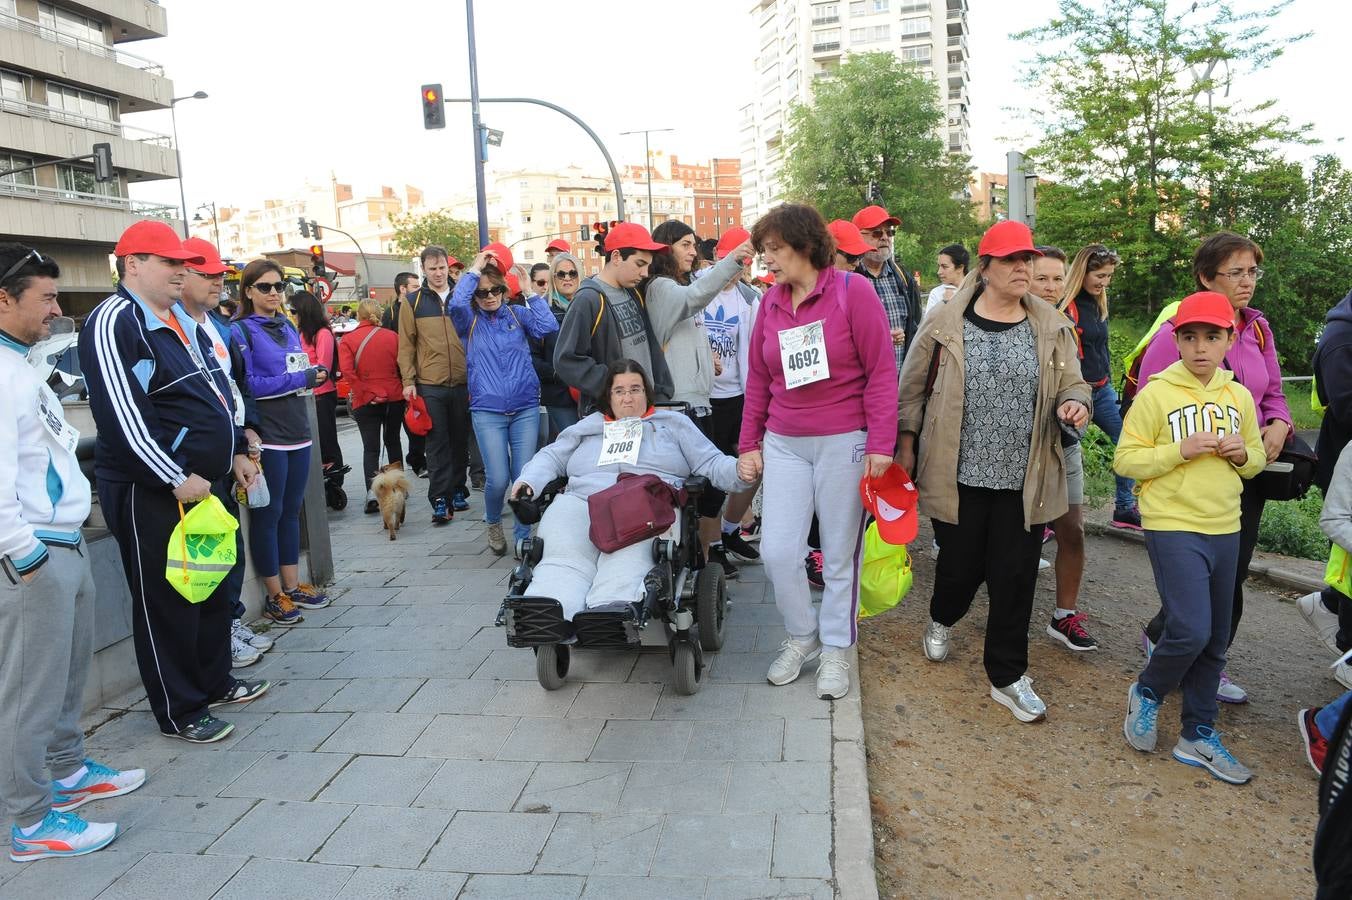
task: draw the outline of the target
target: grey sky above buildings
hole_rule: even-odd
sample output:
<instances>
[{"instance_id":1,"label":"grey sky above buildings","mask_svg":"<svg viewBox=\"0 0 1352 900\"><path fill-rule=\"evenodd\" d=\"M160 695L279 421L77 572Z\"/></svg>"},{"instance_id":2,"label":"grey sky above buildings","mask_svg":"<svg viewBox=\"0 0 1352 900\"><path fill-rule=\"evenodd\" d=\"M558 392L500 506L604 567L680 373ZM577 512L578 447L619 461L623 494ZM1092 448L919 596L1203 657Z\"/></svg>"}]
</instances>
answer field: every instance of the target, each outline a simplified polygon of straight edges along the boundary
<instances>
[{"instance_id":1,"label":"grey sky above buildings","mask_svg":"<svg viewBox=\"0 0 1352 900\"><path fill-rule=\"evenodd\" d=\"M382 184L419 186L434 202L474 187L468 105L451 105L445 132L425 132L421 125L417 91L423 82L443 82L447 96L469 96L463 4L386 0L382 3L166 0L170 37L126 47L164 64L179 96L204 89L211 97L179 103L177 113L189 209L206 202L249 206L265 197L282 196L306 178L320 183L332 173L361 192ZM621 0L574 3L544 0L479 0L476 6L480 84L483 96L536 96L572 109L598 131L618 163L642 160L642 136L621 137L620 131L674 127L653 145L685 158L738 155L739 112L754 92L755 25L748 0L685 0L679 3ZM1292 150L1298 158L1331 151L1352 163L1352 124L1330 98L1343 38L1352 24L1352 8L1334 0L1298 0L1276 21L1275 33L1316 32L1260 76L1235 74L1231 97L1247 101L1273 97L1295 124L1309 122L1323 145ZM1008 37L1052 15L1055 0L969 0L973 163L983 171L1004 171L1004 152L1030 142L1032 128L1016 110L1037 102L1015 80L1034 48ZM490 173L531 166L551 170L575 163L601 174L605 167L593 145L571 122L547 110L532 106L484 105L484 122L507 133L503 147L490 149ZM177 202L177 186L171 180L137 187L136 197ZM147 113L128 120L139 127L169 131L168 113Z\"/></svg>"}]
</instances>

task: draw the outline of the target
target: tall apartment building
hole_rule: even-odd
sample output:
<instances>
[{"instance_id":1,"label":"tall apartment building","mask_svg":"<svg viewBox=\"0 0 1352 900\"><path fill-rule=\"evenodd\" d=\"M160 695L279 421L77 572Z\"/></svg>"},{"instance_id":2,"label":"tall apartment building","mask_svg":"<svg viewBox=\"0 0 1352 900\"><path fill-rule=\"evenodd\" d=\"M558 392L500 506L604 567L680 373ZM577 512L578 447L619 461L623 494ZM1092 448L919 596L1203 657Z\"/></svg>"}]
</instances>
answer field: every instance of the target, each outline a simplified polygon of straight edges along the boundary
<instances>
[{"instance_id":1,"label":"tall apartment building","mask_svg":"<svg viewBox=\"0 0 1352 900\"><path fill-rule=\"evenodd\" d=\"M950 153L969 154L969 68L967 0L757 0L750 13L757 19L759 42L755 99L742 110L741 134L743 213L752 222L782 198L782 154L791 103L809 103L812 83L829 76L849 52L888 51L922 68L934 83L947 118L940 131Z\"/></svg>"},{"instance_id":2,"label":"tall apartment building","mask_svg":"<svg viewBox=\"0 0 1352 900\"><path fill-rule=\"evenodd\" d=\"M51 161L34 169L0 177L0 241L19 240L53 256L62 268L62 305L67 314L84 315L109 292L111 282L109 256L120 233L139 217L162 217L179 229L176 208L131 201L127 187L137 182L178 177L171 138L123 123L126 113L166 109L173 97L173 86L160 65L121 49L126 43L167 35L167 13L155 0L0 0L0 172ZM91 162L55 164L57 160L89 154L98 141L111 144L116 180L96 183Z\"/></svg>"}]
</instances>

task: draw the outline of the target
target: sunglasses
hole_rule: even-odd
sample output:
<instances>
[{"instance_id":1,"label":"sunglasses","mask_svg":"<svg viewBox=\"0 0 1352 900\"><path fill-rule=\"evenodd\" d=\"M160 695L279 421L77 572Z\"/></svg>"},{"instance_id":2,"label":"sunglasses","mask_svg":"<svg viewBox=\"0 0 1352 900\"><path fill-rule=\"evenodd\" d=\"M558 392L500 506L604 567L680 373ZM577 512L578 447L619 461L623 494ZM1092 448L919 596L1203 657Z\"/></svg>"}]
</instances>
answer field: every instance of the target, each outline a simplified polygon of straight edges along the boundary
<instances>
[{"instance_id":1,"label":"sunglasses","mask_svg":"<svg viewBox=\"0 0 1352 900\"><path fill-rule=\"evenodd\" d=\"M533 282L535 286L543 288L548 285L548 280L537 280Z\"/></svg>"},{"instance_id":2,"label":"sunglasses","mask_svg":"<svg viewBox=\"0 0 1352 900\"><path fill-rule=\"evenodd\" d=\"M285 283L280 282L257 282L250 287L262 294L266 294L274 292L280 295L285 292Z\"/></svg>"},{"instance_id":3,"label":"sunglasses","mask_svg":"<svg viewBox=\"0 0 1352 900\"><path fill-rule=\"evenodd\" d=\"M46 261L43 256L35 249L31 249L13 265L0 278L0 283L6 282L28 263L30 260L41 264Z\"/></svg>"},{"instance_id":4,"label":"sunglasses","mask_svg":"<svg viewBox=\"0 0 1352 900\"><path fill-rule=\"evenodd\" d=\"M578 277L578 273L576 270L570 271L565 271L561 270L555 273L555 277L562 279L574 279Z\"/></svg>"},{"instance_id":5,"label":"sunglasses","mask_svg":"<svg viewBox=\"0 0 1352 900\"><path fill-rule=\"evenodd\" d=\"M507 287L500 285L495 287L487 289L475 289L473 296L477 299L487 299L490 295L497 296L501 296L507 294Z\"/></svg>"},{"instance_id":6,"label":"sunglasses","mask_svg":"<svg viewBox=\"0 0 1352 900\"><path fill-rule=\"evenodd\" d=\"M868 234L876 239L880 239L884 237L894 237L896 233L896 228L888 228L886 229L873 229L863 233Z\"/></svg>"}]
</instances>

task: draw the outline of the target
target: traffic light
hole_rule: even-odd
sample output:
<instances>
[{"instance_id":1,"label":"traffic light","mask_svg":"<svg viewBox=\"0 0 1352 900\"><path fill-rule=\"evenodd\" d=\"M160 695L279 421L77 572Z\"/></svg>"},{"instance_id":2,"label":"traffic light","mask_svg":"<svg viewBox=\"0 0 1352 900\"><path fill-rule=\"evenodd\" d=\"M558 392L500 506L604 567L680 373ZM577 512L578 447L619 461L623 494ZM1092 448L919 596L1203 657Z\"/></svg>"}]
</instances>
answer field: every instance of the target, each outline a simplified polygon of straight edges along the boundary
<instances>
[{"instance_id":1,"label":"traffic light","mask_svg":"<svg viewBox=\"0 0 1352 900\"><path fill-rule=\"evenodd\" d=\"M93 165L96 182L101 183L111 182L115 179L112 163L111 143L95 143L93 147Z\"/></svg>"},{"instance_id":2,"label":"traffic light","mask_svg":"<svg viewBox=\"0 0 1352 900\"><path fill-rule=\"evenodd\" d=\"M600 256L605 257L605 241L609 230L609 226L607 222L596 222L591 225L592 232L595 242L596 253Z\"/></svg>"},{"instance_id":3,"label":"traffic light","mask_svg":"<svg viewBox=\"0 0 1352 900\"><path fill-rule=\"evenodd\" d=\"M441 84L424 84L421 89L421 96L424 124L424 129L441 129L446 127L444 99Z\"/></svg>"},{"instance_id":4,"label":"traffic light","mask_svg":"<svg viewBox=\"0 0 1352 900\"><path fill-rule=\"evenodd\" d=\"M586 225L582 225L580 228L580 241L584 243L591 241L591 229Z\"/></svg>"},{"instance_id":5,"label":"traffic light","mask_svg":"<svg viewBox=\"0 0 1352 900\"><path fill-rule=\"evenodd\" d=\"M327 271L324 260L324 251L322 245L315 244L310 247L311 258L313 273L316 277L324 277Z\"/></svg>"},{"instance_id":6,"label":"traffic light","mask_svg":"<svg viewBox=\"0 0 1352 900\"><path fill-rule=\"evenodd\" d=\"M322 239L322 230L316 220L310 220L310 230L314 240L318 241Z\"/></svg>"},{"instance_id":7,"label":"traffic light","mask_svg":"<svg viewBox=\"0 0 1352 900\"><path fill-rule=\"evenodd\" d=\"M309 223L304 217L300 217L298 220L300 234L303 238L308 239L311 237L311 233Z\"/></svg>"}]
</instances>

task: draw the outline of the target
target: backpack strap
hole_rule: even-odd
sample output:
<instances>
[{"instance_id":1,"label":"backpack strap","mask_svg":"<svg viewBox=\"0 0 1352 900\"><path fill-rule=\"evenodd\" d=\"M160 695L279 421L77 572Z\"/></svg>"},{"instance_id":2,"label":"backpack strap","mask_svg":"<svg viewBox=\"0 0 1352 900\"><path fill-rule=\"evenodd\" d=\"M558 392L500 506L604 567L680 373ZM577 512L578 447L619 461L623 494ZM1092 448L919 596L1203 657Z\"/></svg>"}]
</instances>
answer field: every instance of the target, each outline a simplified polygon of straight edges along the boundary
<instances>
[{"instance_id":1,"label":"backpack strap","mask_svg":"<svg viewBox=\"0 0 1352 900\"><path fill-rule=\"evenodd\" d=\"M356 374L355 370L359 370L359 364L364 350L376 334L378 327L372 327L370 331L360 344L354 356L354 374Z\"/></svg>"}]
</instances>

